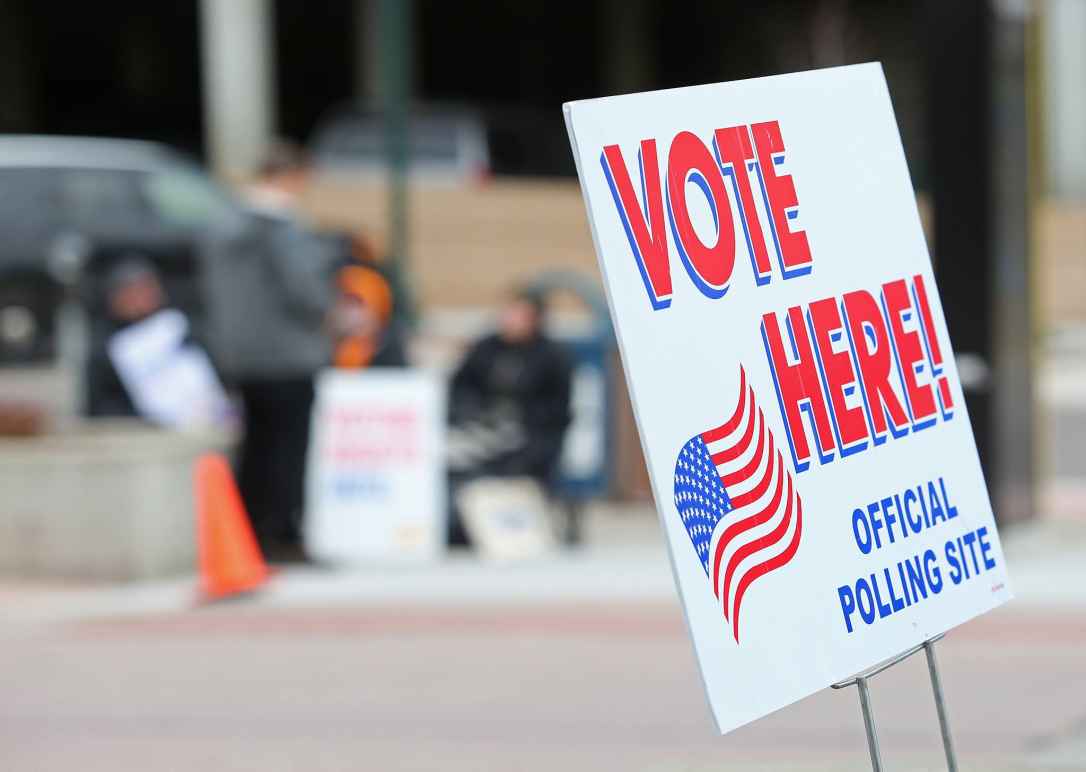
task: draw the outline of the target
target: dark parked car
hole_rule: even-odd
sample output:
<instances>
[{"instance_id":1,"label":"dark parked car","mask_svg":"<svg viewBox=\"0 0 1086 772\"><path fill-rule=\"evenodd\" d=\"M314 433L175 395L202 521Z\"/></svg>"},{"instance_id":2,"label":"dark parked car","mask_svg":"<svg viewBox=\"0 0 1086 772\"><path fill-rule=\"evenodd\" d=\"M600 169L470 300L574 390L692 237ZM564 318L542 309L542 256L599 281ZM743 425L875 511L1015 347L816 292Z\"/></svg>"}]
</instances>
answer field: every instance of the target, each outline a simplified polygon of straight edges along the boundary
<instances>
[{"instance_id":1,"label":"dark parked car","mask_svg":"<svg viewBox=\"0 0 1086 772\"><path fill-rule=\"evenodd\" d=\"M198 164L165 146L141 141L88 138L0 136L0 364L51 359L55 349L55 316L61 300L89 270L93 273L95 256L114 254L128 248L143 248L157 263L172 302L199 316L198 272L195 262L196 242L209 228L229 218L247 217L244 205L210 179Z\"/></svg>"},{"instance_id":2,"label":"dark parked car","mask_svg":"<svg viewBox=\"0 0 1086 772\"><path fill-rule=\"evenodd\" d=\"M481 182L490 176L573 176L575 172L570 154L566 130L559 111L485 106L470 108L446 104L420 104L412 107L408 125L407 149L412 180L423 183L470 184ZM331 109L318 123L309 143L312 159L318 173L361 180L379 179L385 168L384 129L381 112L371 107L347 104Z\"/></svg>"}]
</instances>

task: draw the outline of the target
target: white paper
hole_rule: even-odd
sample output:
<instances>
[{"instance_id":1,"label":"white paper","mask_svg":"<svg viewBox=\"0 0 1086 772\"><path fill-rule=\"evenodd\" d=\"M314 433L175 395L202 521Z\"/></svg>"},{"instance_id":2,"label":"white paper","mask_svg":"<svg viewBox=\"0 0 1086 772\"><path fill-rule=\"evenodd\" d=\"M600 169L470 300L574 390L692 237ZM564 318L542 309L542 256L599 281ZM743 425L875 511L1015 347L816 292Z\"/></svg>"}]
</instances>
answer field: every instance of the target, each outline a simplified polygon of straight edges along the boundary
<instances>
[{"instance_id":1,"label":"white paper","mask_svg":"<svg viewBox=\"0 0 1086 772\"><path fill-rule=\"evenodd\" d=\"M202 348L184 341L188 332L188 321L180 311L169 309L159 312L114 334L107 344L107 351L118 375L139 414L152 422L172 427L207 426L227 420L231 414L230 403L208 356Z\"/></svg>"}]
</instances>

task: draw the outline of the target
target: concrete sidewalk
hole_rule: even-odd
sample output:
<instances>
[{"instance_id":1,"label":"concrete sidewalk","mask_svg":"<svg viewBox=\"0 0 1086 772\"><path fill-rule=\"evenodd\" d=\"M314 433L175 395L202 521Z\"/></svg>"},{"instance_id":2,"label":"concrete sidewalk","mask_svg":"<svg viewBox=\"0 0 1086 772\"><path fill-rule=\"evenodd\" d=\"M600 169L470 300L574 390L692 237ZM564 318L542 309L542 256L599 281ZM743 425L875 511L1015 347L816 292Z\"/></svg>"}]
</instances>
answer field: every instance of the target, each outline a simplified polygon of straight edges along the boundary
<instances>
[{"instance_id":1,"label":"concrete sidewalk","mask_svg":"<svg viewBox=\"0 0 1086 772\"><path fill-rule=\"evenodd\" d=\"M644 506L624 509L609 508L596 512L588 524L586 546L519 563L487 563L469 552L455 552L435 563L398 563L338 569L316 566L289 566L278 569L266 588L236 601L233 605L264 609L342 606L484 605L627 602L677 604L677 596L655 512ZM178 613L201 606L195 576L185 576L174 579L123 585L73 586L12 582L0 583L0 594L5 610L0 631L41 623L115 616ZM1006 531L1003 538L1017 608L1086 610L1086 521L1040 521Z\"/></svg>"},{"instance_id":2,"label":"concrete sidewalk","mask_svg":"<svg viewBox=\"0 0 1086 772\"><path fill-rule=\"evenodd\" d=\"M486 562L467 552L455 552L435 563L398 563L338 569L316 566L287 566L279 569L266 588L237 602L259 608L289 608L363 605L450 604L470 606L484 604L583 602L646 602L678 603L663 540L653 510L643 507L598 510L589 521L585 546L525 562L509 564ZM0 594L5 610L0 630L33 623L119 615L180 612L200 605L195 577L185 576L174 579L121 585L84 586L0 581ZM1053 520L1037 522L1007 530L1002 536L1017 607L1086 610L1086 521Z\"/></svg>"},{"instance_id":3,"label":"concrete sidewalk","mask_svg":"<svg viewBox=\"0 0 1086 772\"><path fill-rule=\"evenodd\" d=\"M655 518L650 511L604 513L592 521L588 547L523 564L495 566L462 554L436 564L336 572L307 567L285 569L261 592L233 602L200 605L192 578L120 587L83 588L4 585L0 629L5 655L0 661L0 769L138 771L155 770L404 770L572 772L619 769L652 772L729 769L821 771L869 769L855 690L825 690L720 739L713 731ZM1086 770L1086 580L1086 532L1064 521L1011 531L1004 538L1016 601L953 631L938 647L962 770ZM898 770L941 769L941 748L923 658L914 658L882 674L873 682L873 696L887 768Z\"/></svg>"}]
</instances>

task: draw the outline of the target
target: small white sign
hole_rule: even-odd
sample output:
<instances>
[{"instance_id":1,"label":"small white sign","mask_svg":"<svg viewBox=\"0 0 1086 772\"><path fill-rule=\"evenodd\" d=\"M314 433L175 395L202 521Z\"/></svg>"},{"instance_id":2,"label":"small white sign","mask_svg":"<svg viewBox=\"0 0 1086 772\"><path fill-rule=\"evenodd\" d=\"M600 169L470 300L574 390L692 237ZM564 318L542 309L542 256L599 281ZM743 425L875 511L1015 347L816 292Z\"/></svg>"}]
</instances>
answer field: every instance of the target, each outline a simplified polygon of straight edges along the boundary
<instances>
[{"instance_id":1,"label":"small white sign","mask_svg":"<svg viewBox=\"0 0 1086 772\"><path fill-rule=\"evenodd\" d=\"M513 561L541 557L553 549L554 542L547 514L547 502L540 484L532 478L487 478L483 477L462 483L455 492L457 506L472 541L483 557L500 561Z\"/></svg>"},{"instance_id":2,"label":"small white sign","mask_svg":"<svg viewBox=\"0 0 1086 772\"><path fill-rule=\"evenodd\" d=\"M576 102L565 105L565 114L662 525L712 711L721 732L731 730L905 650L1011 598L1004 562L885 80L879 65L870 64L774 77Z\"/></svg>"},{"instance_id":3,"label":"small white sign","mask_svg":"<svg viewBox=\"0 0 1086 772\"><path fill-rule=\"evenodd\" d=\"M208 426L232 419L233 412L229 400L205 350L187 339L190 324L184 314L176 309L165 309L114 334L107 343L107 352L121 381L139 414L148 420L161 425L178 428Z\"/></svg>"},{"instance_id":4,"label":"small white sign","mask_svg":"<svg viewBox=\"0 0 1086 772\"><path fill-rule=\"evenodd\" d=\"M444 461L445 402L443 386L435 376L421 371L393 369L369 369L360 371L325 370L318 378L308 464L306 513L304 530L307 553L314 559L334 563L353 563L375 560L434 558L443 551L446 537L446 485Z\"/></svg>"}]
</instances>

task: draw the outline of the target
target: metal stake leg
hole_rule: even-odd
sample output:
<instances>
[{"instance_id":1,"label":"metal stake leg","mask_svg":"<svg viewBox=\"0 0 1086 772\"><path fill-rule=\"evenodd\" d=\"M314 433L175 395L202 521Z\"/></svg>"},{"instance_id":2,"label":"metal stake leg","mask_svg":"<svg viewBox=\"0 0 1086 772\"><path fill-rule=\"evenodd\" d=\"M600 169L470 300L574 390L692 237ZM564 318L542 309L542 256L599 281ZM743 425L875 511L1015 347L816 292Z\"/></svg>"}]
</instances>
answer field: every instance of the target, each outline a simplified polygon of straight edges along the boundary
<instances>
[{"instance_id":1,"label":"metal stake leg","mask_svg":"<svg viewBox=\"0 0 1086 772\"><path fill-rule=\"evenodd\" d=\"M934 643L942 638L942 633L933 638L915 646L888 660L849 679L832 684L832 689L842 689L854 685L858 687L872 765L874 772L883 772L881 754L870 700L869 679L918 652L924 648L927 658L931 681L936 704L946 758L949 772L957 772L957 764L948 722L941 683L934 651Z\"/></svg>"},{"instance_id":2,"label":"metal stake leg","mask_svg":"<svg viewBox=\"0 0 1086 772\"><path fill-rule=\"evenodd\" d=\"M862 711L872 765L873 772L883 772L883 767L880 748L872 709L867 677L857 677L856 682L859 693Z\"/></svg>"},{"instance_id":3,"label":"metal stake leg","mask_svg":"<svg viewBox=\"0 0 1086 772\"><path fill-rule=\"evenodd\" d=\"M939 721L948 770L950 772L957 772L957 763L948 721L942 687L934 649L934 641L928 641L924 645L933 692Z\"/></svg>"}]
</instances>

